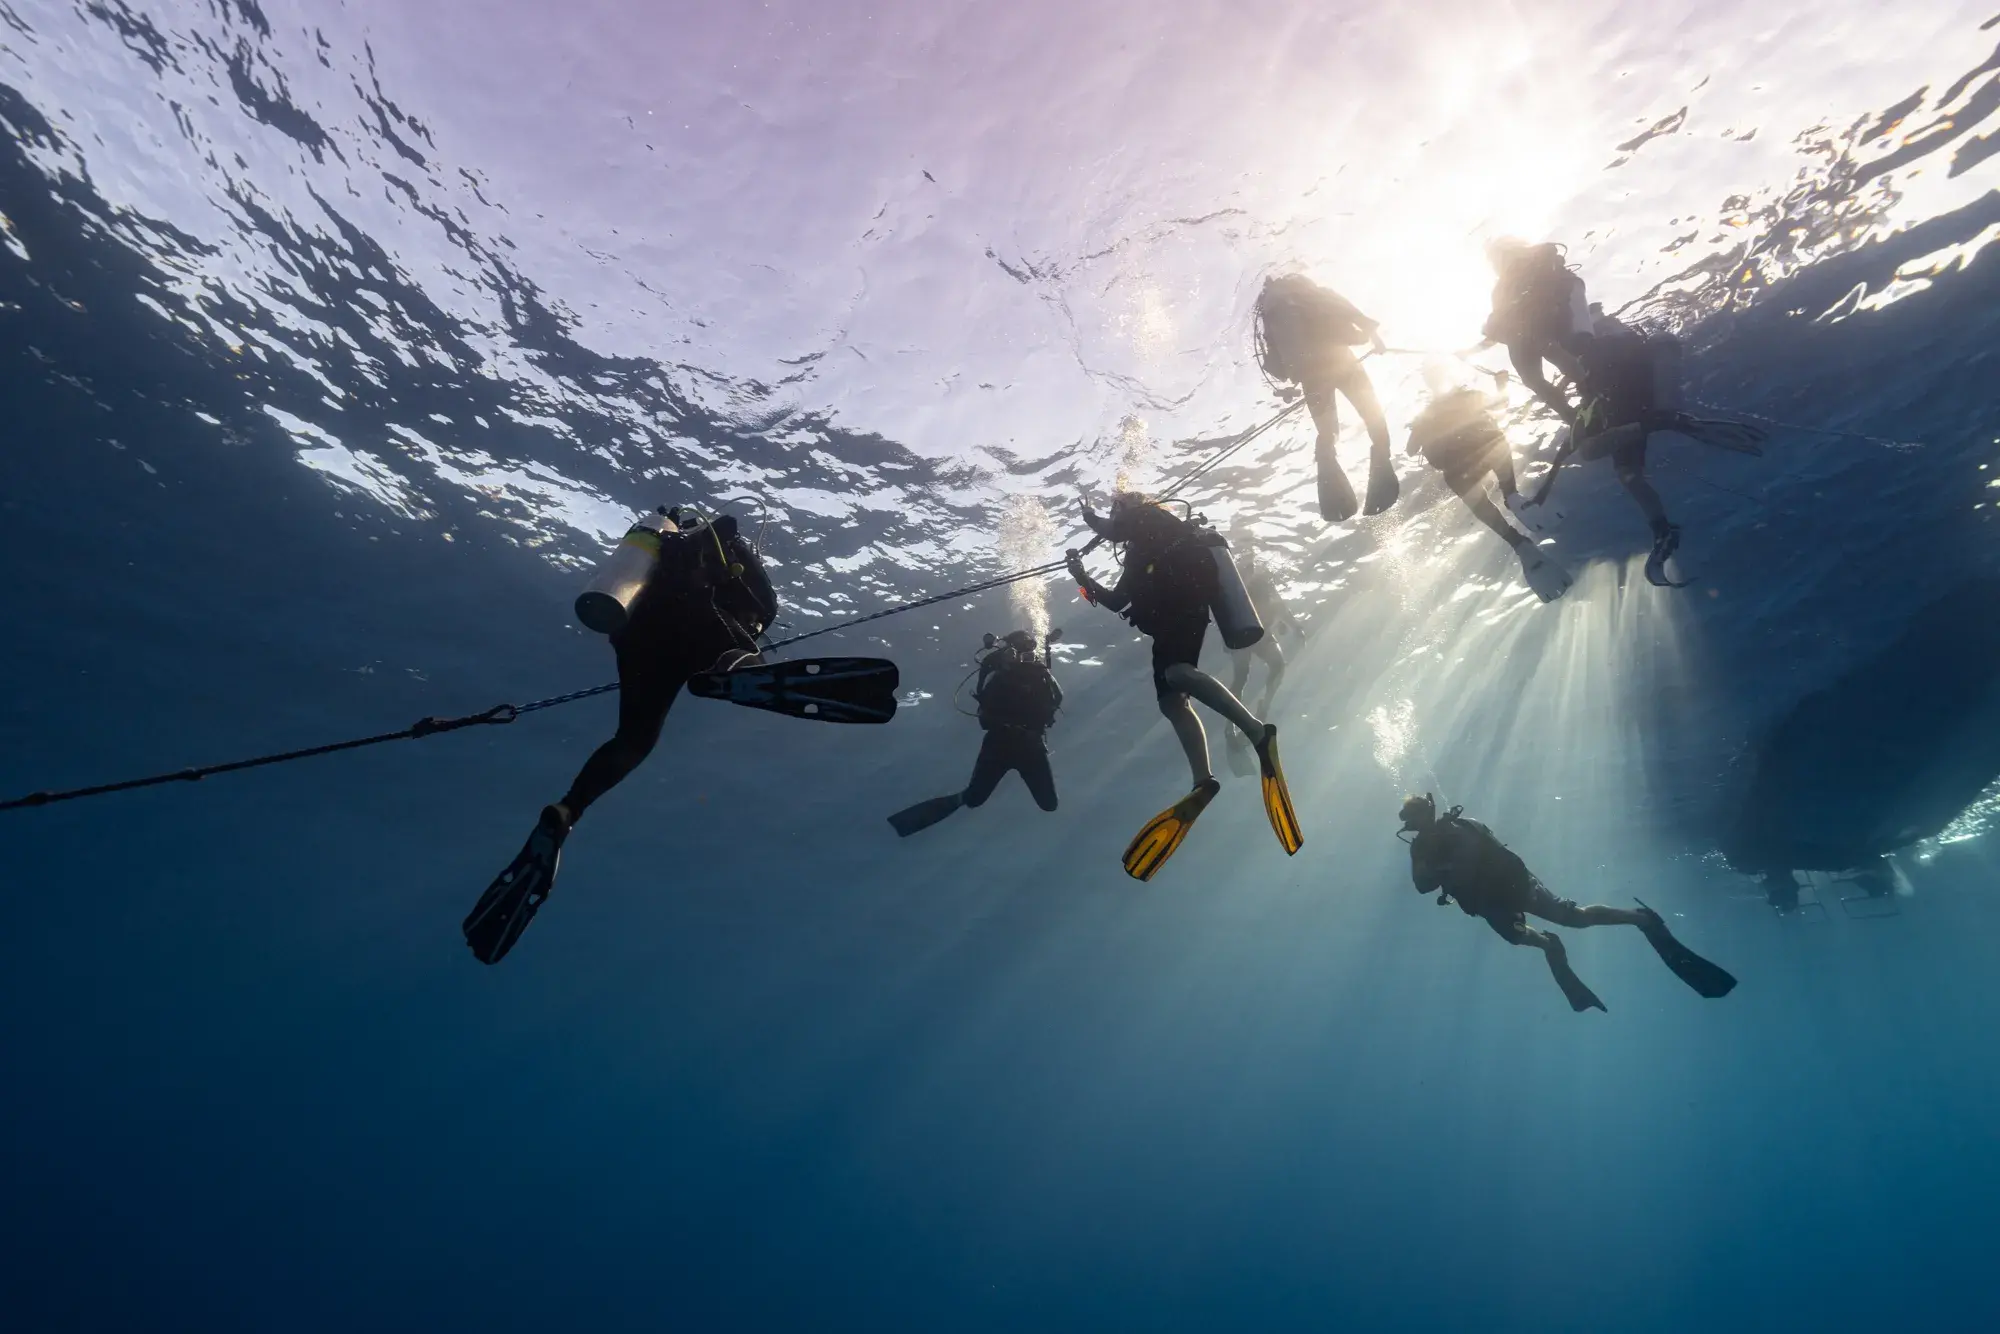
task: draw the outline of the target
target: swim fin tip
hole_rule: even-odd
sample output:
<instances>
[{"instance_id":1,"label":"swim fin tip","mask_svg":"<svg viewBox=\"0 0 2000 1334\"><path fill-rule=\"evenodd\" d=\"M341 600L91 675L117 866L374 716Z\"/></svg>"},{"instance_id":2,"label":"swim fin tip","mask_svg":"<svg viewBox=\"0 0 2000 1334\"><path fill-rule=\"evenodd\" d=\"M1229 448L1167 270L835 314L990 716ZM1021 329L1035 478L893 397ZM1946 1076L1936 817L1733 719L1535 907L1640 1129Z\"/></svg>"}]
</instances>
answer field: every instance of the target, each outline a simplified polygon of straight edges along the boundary
<instances>
[{"instance_id":1,"label":"swim fin tip","mask_svg":"<svg viewBox=\"0 0 2000 1334\"><path fill-rule=\"evenodd\" d=\"M1122 860L1124 868L1130 876L1141 881L1149 881L1177 850L1198 817L1220 790L1220 783L1211 777L1196 785L1185 797L1147 822L1127 847Z\"/></svg>"},{"instance_id":2,"label":"swim fin tip","mask_svg":"<svg viewBox=\"0 0 2000 1334\"><path fill-rule=\"evenodd\" d=\"M1277 726L1267 723L1263 738L1256 745L1260 771L1261 794L1268 820L1281 846L1288 855L1295 855L1303 845L1303 836L1279 759L1277 744Z\"/></svg>"},{"instance_id":3,"label":"swim fin tip","mask_svg":"<svg viewBox=\"0 0 2000 1334\"><path fill-rule=\"evenodd\" d=\"M1737 978L1718 965L1696 954L1674 937L1659 913L1640 901L1644 916L1639 927L1663 962L1684 982L1704 998L1714 999L1727 996L1737 984Z\"/></svg>"},{"instance_id":4,"label":"swim fin tip","mask_svg":"<svg viewBox=\"0 0 2000 1334\"><path fill-rule=\"evenodd\" d=\"M906 838L941 821L959 810L963 803L962 795L956 793L923 801L886 817L898 836Z\"/></svg>"},{"instance_id":5,"label":"swim fin tip","mask_svg":"<svg viewBox=\"0 0 2000 1334\"><path fill-rule=\"evenodd\" d=\"M513 862L496 878L461 924L466 943L480 962L491 965L500 962L523 934L551 892L559 868L561 850L570 830L569 821L557 806L545 808L536 827Z\"/></svg>"},{"instance_id":6,"label":"swim fin tip","mask_svg":"<svg viewBox=\"0 0 2000 1334\"><path fill-rule=\"evenodd\" d=\"M1565 956L1549 954L1547 958L1551 972L1575 1012L1581 1013L1593 1008L1608 1013L1608 1008L1571 968Z\"/></svg>"}]
</instances>

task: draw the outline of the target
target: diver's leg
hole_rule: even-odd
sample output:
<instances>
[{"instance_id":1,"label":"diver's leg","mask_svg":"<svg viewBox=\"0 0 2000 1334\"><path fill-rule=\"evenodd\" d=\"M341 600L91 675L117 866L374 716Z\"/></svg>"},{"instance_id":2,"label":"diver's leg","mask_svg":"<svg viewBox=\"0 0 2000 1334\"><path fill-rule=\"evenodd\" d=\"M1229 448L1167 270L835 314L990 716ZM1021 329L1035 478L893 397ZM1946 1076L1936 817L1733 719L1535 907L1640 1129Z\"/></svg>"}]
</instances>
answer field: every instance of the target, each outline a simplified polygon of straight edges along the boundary
<instances>
[{"instance_id":1,"label":"diver's leg","mask_svg":"<svg viewBox=\"0 0 2000 1334\"><path fill-rule=\"evenodd\" d=\"M1459 492L1467 508L1486 526L1517 550L1534 545L1531 538L1514 527L1500 510L1483 494L1475 490Z\"/></svg>"},{"instance_id":2,"label":"diver's leg","mask_svg":"<svg viewBox=\"0 0 2000 1334\"><path fill-rule=\"evenodd\" d=\"M1644 919L1642 912L1601 905L1579 905L1573 901L1558 897L1537 878L1532 878L1527 911L1535 916L1559 925L1575 928L1582 928L1600 925L1639 925Z\"/></svg>"},{"instance_id":3,"label":"diver's leg","mask_svg":"<svg viewBox=\"0 0 2000 1334\"><path fill-rule=\"evenodd\" d=\"M1306 374L1302 381L1303 393L1316 430L1315 454L1318 500L1323 519L1329 522L1343 521L1355 515L1358 504L1351 485L1340 465L1336 450L1339 425L1335 396L1335 380L1317 369Z\"/></svg>"},{"instance_id":4,"label":"diver's leg","mask_svg":"<svg viewBox=\"0 0 2000 1334\"><path fill-rule=\"evenodd\" d=\"M1636 443L1622 445L1612 453L1618 479L1644 513L1656 541L1665 537L1672 527L1660 497L1645 475L1645 436L1641 434Z\"/></svg>"},{"instance_id":5,"label":"diver's leg","mask_svg":"<svg viewBox=\"0 0 2000 1334\"><path fill-rule=\"evenodd\" d=\"M1251 666L1252 649L1230 651L1231 673L1230 690L1240 696L1247 686ZM1270 640L1268 633L1264 639L1259 641L1258 647Z\"/></svg>"},{"instance_id":6,"label":"diver's leg","mask_svg":"<svg viewBox=\"0 0 2000 1334\"><path fill-rule=\"evenodd\" d=\"M1041 810L1052 813L1058 806L1057 794L1046 746L1040 739L1023 736L1011 743L1015 768Z\"/></svg>"},{"instance_id":7,"label":"diver's leg","mask_svg":"<svg viewBox=\"0 0 2000 1334\"><path fill-rule=\"evenodd\" d=\"M1266 676L1257 712L1261 715L1268 716L1286 669L1286 657L1274 634L1268 634L1251 649L1266 664ZM1233 688L1233 692L1241 697L1242 689L1240 685Z\"/></svg>"},{"instance_id":8,"label":"diver's leg","mask_svg":"<svg viewBox=\"0 0 2000 1334\"><path fill-rule=\"evenodd\" d=\"M1501 495L1505 498L1518 494L1518 487L1512 454L1511 445L1503 435L1496 439L1488 457L1489 466Z\"/></svg>"},{"instance_id":9,"label":"diver's leg","mask_svg":"<svg viewBox=\"0 0 2000 1334\"><path fill-rule=\"evenodd\" d=\"M1261 743L1265 735L1265 725L1223 684L1195 667L1183 662L1168 667L1162 676L1166 683L1183 700L1190 698L1197 700L1232 723L1255 743Z\"/></svg>"},{"instance_id":10,"label":"diver's leg","mask_svg":"<svg viewBox=\"0 0 2000 1334\"><path fill-rule=\"evenodd\" d=\"M1393 466L1390 434L1385 415L1365 369L1356 361L1339 386L1360 417L1370 438L1370 477L1365 512L1369 514L1382 513L1393 505L1399 495L1399 486Z\"/></svg>"},{"instance_id":11,"label":"diver's leg","mask_svg":"<svg viewBox=\"0 0 2000 1334\"><path fill-rule=\"evenodd\" d=\"M1503 917L1490 917L1486 919L1496 932L1513 944L1534 947L1542 950L1552 975L1575 1011L1580 1012L1593 1008L1604 1010L1604 1005L1570 967L1563 941L1552 932L1538 931L1527 926L1525 918L1518 913Z\"/></svg>"},{"instance_id":12,"label":"diver's leg","mask_svg":"<svg viewBox=\"0 0 2000 1334\"><path fill-rule=\"evenodd\" d=\"M1162 693L1159 698L1160 710L1170 723L1183 749L1190 766L1193 787L1213 779L1205 733L1188 695L1179 693Z\"/></svg>"},{"instance_id":13,"label":"diver's leg","mask_svg":"<svg viewBox=\"0 0 2000 1334\"><path fill-rule=\"evenodd\" d=\"M960 797L965 806L975 808L981 806L991 795L1010 766L1009 760L999 740L999 731L987 731L984 736L969 782Z\"/></svg>"},{"instance_id":14,"label":"diver's leg","mask_svg":"<svg viewBox=\"0 0 2000 1334\"><path fill-rule=\"evenodd\" d=\"M574 825L588 807L623 780L645 760L655 746L672 703L688 674L645 646L620 647L618 653L620 689L618 731L592 754L558 804L568 824Z\"/></svg>"}]
</instances>

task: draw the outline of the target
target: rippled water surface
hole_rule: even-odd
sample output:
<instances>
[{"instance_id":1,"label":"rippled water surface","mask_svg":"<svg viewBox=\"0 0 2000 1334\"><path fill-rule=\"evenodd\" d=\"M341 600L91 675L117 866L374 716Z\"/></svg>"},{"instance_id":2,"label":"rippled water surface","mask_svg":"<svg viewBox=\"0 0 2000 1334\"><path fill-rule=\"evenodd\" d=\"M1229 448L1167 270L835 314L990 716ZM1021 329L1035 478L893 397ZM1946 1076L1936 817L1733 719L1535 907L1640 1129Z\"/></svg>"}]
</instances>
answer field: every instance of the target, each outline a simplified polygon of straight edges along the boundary
<instances>
[{"instance_id":1,"label":"rippled water surface","mask_svg":"<svg viewBox=\"0 0 2000 1334\"><path fill-rule=\"evenodd\" d=\"M761 523L785 635L901 664L903 708L888 729L824 728L695 702L569 847L561 891L501 969L468 960L453 926L614 717L601 698L450 736L0 817L0 999L5 999L0 1301L31 1329L1984 1329L2000 1318L1989 1284L2000 919L1987 845L2000 740L1984 649L2000 377L2000 16L1939 0L1897 4L726 4L0 0L0 451L0 799L369 734L606 681L610 656L569 615L580 581L638 508L725 503ZM1142 886L1119 872L1119 848L1186 780L1134 633L1053 574L841 630L846 620L1046 563L1082 536L1078 498L1175 484L1279 409L1251 354L1251 304L1266 273L1299 268L1379 318L1388 350L1368 362L1398 440L1403 499L1388 515L1327 525L1316 509L1310 425L1288 417L1185 485L1217 524L1244 521L1304 627L1275 710L1308 843L1288 862L1235 777L1166 872ZM1513 560L1400 444L1433 376L1488 386L1486 239L1559 238L1607 308L1684 337L1692 399L1771 430L1763 458L1665 442L1650 461L1698 579L1672 592L1640 579L1647 531L1605 468L1574 469L1552 545L1577 585L1543 606ZM1412 788L1467 806L1566 896L1620 904L1641 896L1743 981L1724 1001L1695 999L1624 929L1571 933L1571 957L1611 1010L1572 1016L1532 955L1412 896L1394 811ZM1061 626L1054 815L1009 780L987 807L900 842L881 817L962 781L978 739L952 698L982 633ZM1785 824L1818 837L1909 825L1872 898L1839 866L1796 866L1806 910L1779 916L1750 872L1812 858ZM1554 422L1512 383L1505 425L1526 473L1546 468ZM1340 452L1358 485L1367 441L1347 419Z\"/></svg>"}]
</instances>

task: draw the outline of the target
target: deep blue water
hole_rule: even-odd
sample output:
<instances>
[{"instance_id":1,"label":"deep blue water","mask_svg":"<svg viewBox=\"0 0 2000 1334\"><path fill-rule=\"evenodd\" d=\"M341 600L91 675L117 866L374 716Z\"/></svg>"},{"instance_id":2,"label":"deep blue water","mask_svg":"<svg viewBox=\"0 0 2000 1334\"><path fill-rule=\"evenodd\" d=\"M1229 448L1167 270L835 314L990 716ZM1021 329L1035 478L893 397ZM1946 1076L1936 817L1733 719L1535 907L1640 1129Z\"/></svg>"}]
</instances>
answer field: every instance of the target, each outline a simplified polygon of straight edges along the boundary
<instances>
[{"instance_id":1,"label":"deep blue water","mask_svg":"<svg viewBox=\"0 0 2000 1334\"><path fill-rule=\"evenodd\" d=\"M1886 906L1819 872L1816 911L1780 917L1723 857L1758 743L1805 699L1864 673L1815 769L1847 811L1874 812L1918 783L1882 757L1918 734L2000 744L1988 699L1937 715L1949 635L1883 660L1926 606L1995 568L2000 194L1867 228L1888 103L1840 141L1845 166L1738 209L1756 243L1624 294L1689 337L1696 398L1781 423L1763 460L1659 448L1655 473L1700 562L1696 586L1668 594L1637 578L1644 530L1602 468L1565 477L1557 547L1578 585L1542 608L1443 488L1405 459L1404 502L1382 521L1320 526L1297 427L1229 464L1196 494L1213 513L1250 511L1310 628L1278 708L1307 847L1287 862L1244 783L1232 782L1166 872L1143 887L1118 872L1118 849L1185 781L1130 631L1051 582L1040 603L1074 643L1057 665L1070 699L1052 738L1063 808L1045 817L1011 778L989 805L900 843L881 816L963 781L977 733L947 702L981 634L1020 625L1032 606L990 593L813 642L897 659L909 696L889 729L834 729L686 700L655 757L578 829L556 898L503 966L467 958L456 923L613 718L602 697L493 728L0 817L0 1322L22 1330L705 1329L1979 1330L1995 1327L2000 915L1983 815L1898 852ZM1045 559L1065 540L1078 487L1170 477L1270 410L1260 398L1175 417L1137 454L1119 421L1149 386L1090 365L1104 429L1051 410L1050 438L941 450L895 437L893 367L837 406L807 361L789 384L692 332L683 360L620 349L496 230L432 192L460 171L395 89L356 80L364 134L323 128L278 68L362 69L361 45L238 5L10 9L0 100L0 360L0 798L367 734L607 680L610 654L570 620L583 570L627 511L665 501L764 494L788 633ZM1466 804L1566 895L1613 903L1641 895L1743 982L1725 1001L1698 1001L1626 930L1570 933L1572 958L1611 1011L1571 1015L1535 957L1411 895L1393 813L1409 787ZM104 56L212 80L218 109L297 160L159 157L159 179L196 181L261 263L103 191L147 172L79 125L119 120L109 74L97 114L47 92ZM1973 15L1961 87L1926 87L1958 120L1893 163L1976 182L2000 84ZM360 141L418 184L342 197L303 165L357 159ZM1000 249L983 280L1006 292L1088 268L1095 256ZM391 228L434 224L455 270L420 268ZM1146 256L1217 244L1203 222L1134 242ZM1523 409L1513 425L1525 459L1548 432ZM1210 363L1243 356L1233 331L1203 345ZM1092 360L1084 333L1037 355Z\"/></svg>"}]
</instances>

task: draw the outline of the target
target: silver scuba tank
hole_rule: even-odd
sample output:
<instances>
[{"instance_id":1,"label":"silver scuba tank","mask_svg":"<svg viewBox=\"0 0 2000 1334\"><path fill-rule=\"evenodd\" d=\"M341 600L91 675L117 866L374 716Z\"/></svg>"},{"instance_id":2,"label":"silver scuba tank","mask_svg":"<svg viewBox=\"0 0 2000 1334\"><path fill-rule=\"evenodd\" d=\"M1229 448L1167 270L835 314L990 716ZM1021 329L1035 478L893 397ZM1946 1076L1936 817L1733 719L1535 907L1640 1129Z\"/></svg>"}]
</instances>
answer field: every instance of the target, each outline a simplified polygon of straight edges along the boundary
<instances>
[{"instance_id":1,"label":"silver scuba tank","mask_svg":"<svg viewBox=\"0 0 2000 1334\"><path fill-rule=\"evenodd\" d=\"M626 624L631 607L658 565L664 536L680 531L664 507L638 516L613 551L599 564L587 588L576 598L575 613L579 622L590 630L608 635L621 631Z\"/></svg>"},{"instance_id":2,"label":"silver scuba tank","mask_svg":"<svg viewBox=\"0 0 2000 1334\"><path fill-rule=\"evenodd\" d=\"M1231 651L1251 648L1264 637L1265 629L1230 554L1226 540L1209 530L1202 537L1215 562L1216 578L1210 608L1224 643Z\"/></svg>"}]
</instances>

